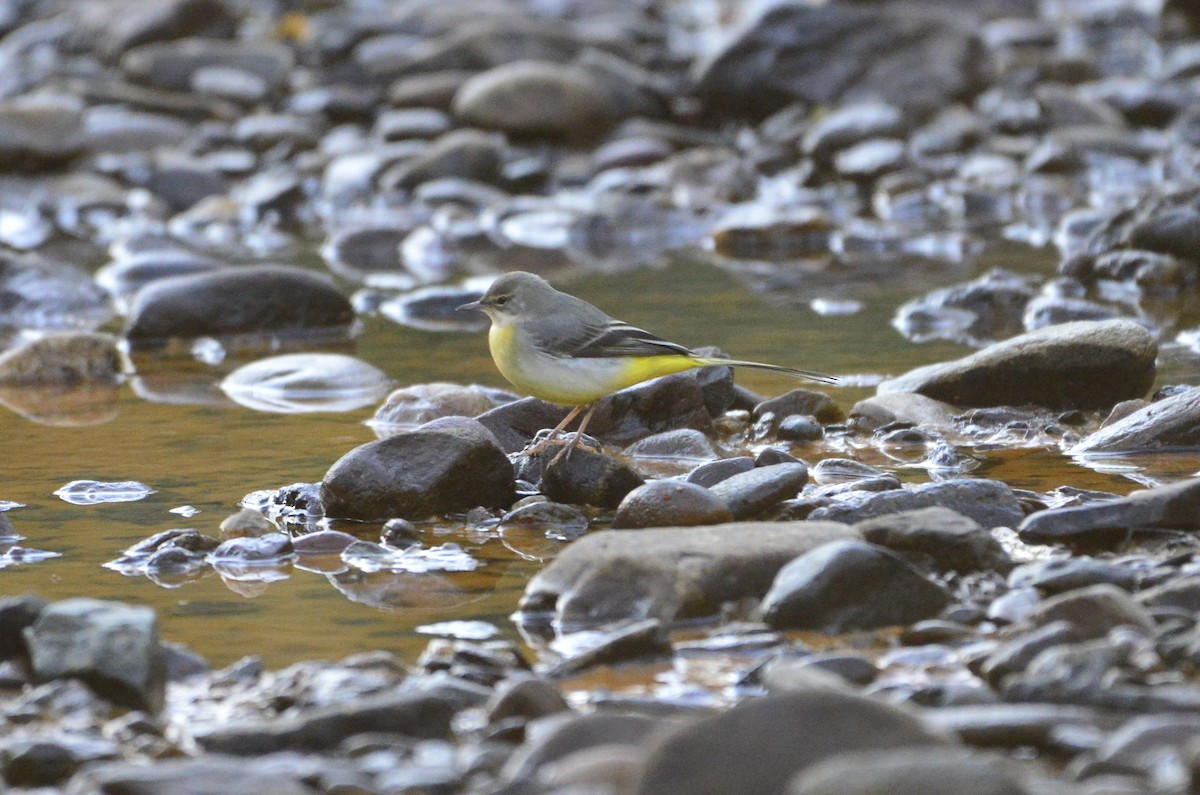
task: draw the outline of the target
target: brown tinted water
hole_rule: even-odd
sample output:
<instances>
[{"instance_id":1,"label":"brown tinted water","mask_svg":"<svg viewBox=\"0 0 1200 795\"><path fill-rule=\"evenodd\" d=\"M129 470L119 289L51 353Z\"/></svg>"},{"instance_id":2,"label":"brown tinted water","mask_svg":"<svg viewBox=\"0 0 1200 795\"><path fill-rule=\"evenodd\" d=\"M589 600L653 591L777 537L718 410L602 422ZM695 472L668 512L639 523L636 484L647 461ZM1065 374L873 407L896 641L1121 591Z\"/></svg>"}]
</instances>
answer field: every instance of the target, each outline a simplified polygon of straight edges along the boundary
<instances>
[{"instance_id":1,"label":"brown tinted water","mask_svg":"<svg viewBox=\"0 0 1200 795\"><path fill-rule=\"evenodd\" d=\"M194 579L162 585L101 567L128 546L160 530L189 526L211 535L248 492L319 480L330 464L352 447L376 438L365 423L371 408L345 414L262 414L220 399L214 384L244 359L209 368L186 357L138 359L138 368L160 393L190 386L217 399L210 406L142 399L129 384L118 389L104 421L73 427L49 426L0 410L0 427L7 442L0 498L27 505L9 514L26 547L62 553L60 558L3 569L1 593L35 592L52 599L83 595L148 604L159 612L163 638L185 643L218 666L248 654L260 654L271 667L311 658L334 658L369 649L391 649L411 661L430 639L417 628L444 621L485 621L497 627L498 636L521 640L510 619L526 581L543 565L527 558L552 554L557 543L535 538L505 540L466 531L461 523L441 522L425 530L430 540L459 542L483 564L471 573L336 576L292 567L276 582L227 583L210 568ZM695 261L611 276L588 275L560 280L559 285L634 323L691 346L715 345L735 355L839 374L891 374L970 351L951 343L916 345L906 341L889 325L895 306L930 287L961 281L997 263L1021 272L1047 272L1053 261L1048 253L1009 248L970 269L927 270L917 281L897 277L862 281L852 293L865 304L856 314L822 317L811 311L795 290L752 292L724 271ZM436 381L504 385L487 356L484 334L420 331L368 317L353 353L387 372L397 386ZM1053 449L1012 449L986 453L978 475L1002 479L1014 487L1047 490L1064 484L1126 492L1138 485L1128 472L1102 473L1077 465ZM76 506L60 500L52 492L74 479L145 482L157 492L137 502ZM738 381L764 394L779 394L796 383L764 373L742 372ZM1177 477L1195 471L1200 462L1182 457L1165 466L1159 456L1155 464ZM845 408L873 390L861 385L831 391ZM1184 382L1189 373L1167 370L1159 382ZM200 510L189 519L169 511L185 504ZM362 538L377 540L378 527L363 527Z\"/></svg>"}]
</instances>

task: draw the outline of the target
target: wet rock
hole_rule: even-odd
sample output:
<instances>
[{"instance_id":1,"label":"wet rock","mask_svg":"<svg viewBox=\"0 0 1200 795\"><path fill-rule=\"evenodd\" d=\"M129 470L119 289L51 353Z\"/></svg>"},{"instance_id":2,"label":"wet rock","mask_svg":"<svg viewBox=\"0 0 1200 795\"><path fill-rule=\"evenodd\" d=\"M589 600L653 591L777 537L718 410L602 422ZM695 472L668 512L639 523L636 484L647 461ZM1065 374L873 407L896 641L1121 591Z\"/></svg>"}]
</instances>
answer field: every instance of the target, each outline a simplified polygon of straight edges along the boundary
<instances>
[{"instance_id":1,"label":"wet rock","mask_svg":"<svg viewBox=\"0 0 1200 795\"><path fill-rule=\"evenodd\" d=\"M284 750L315 751L332 749L351 735L369 732L391 732L421 739L444 739L450 736L450 721L461 707L453 694L433 689L428 692L393 692L363 697L298 712L288 717L216 727L196 734L196 742L208 752L242 756L258 756Z\"/></svg>"},{"instance_id":2,"label":"wet rock","mask_svg":"<svg viewBox=\"0 0 1200 795\"><path fill-rule=\"evenodd\" d=\"M1195 715L1146 715L1132 718L1109 736L1095 751L1096 765L1102 769L1106 767L1118 770L1133 770L1152 777L1156 769L1161 769L1173 755L1183 755L1185 748L1193 744L1200 733L1200 722Z\"/></svg>"},{"instance_id":3,"label":"wet rock","mask_svg":"<svg viewBox=\"0 0 1200 795\"><path fill-rule=\"evenodd\" d=\"M277 770L264 770L262 760L247 761L209 756L192 759L163 760L149 766L135 762L121 762L89 768L71 785L74 792L134 792L144 795L310 795L312 789L297 777L282 774Z\"/></svg>"},{"instance_id":4,"label":"wet rock","mask_svg":"<svg viewBox=\"0 0 1200 795\"><path fill-rule=\"evenodd\" d=\"M1022 539L1038 543L1063 543L1086 546L1106 546L1118 543L1140 529L1159 528L1179 530L1200 530L1200 481L1192 479L1161 487L1136 491L1123 498L1041 511L1030 515L1018 527Z\"/></svg>"},{"instance_id":5,"label":"wet rock","mask_svg":"<svg viewBox=\"0 0 1200 795\"><path fill-rule=\"evenodd\" d=\"M517 749L504 766L504 777L510 781L529 780L549 764L571 756L582 750L600 746L626 745L642 747L655 731L661 728L661 721L645 716L634 714L606 714L598 712L593 714L552 716L533 727L532 739Z\"/></svg>"},{"instance_id":6,"label":"wet rock","mask_svg":"<svg viewBox=\"0 0 1200 795\"><path fill-rule=\"evenodd\" d=\"M646 657L670 658L672 650L669 634L666 625L660 619L650 618L607 625L587 633L587 643L572 649L570 655L560 660L547 670L547 675L553 677L569 676L598 665L613 664Z\"/></svg>"},{"instance_id":7,"label":"wet rock","mask_svg":"<svg viewBox=\"0 0 1200 795\"><path fill-rule=\"evenodd\" d=\"M842 495L838 502L816 509L809 518L854 523L884 515L933 507L946 508L975 521L985 528L1002 527L1015 527L1024 518L1024 512L1012 490L1002 482L979 479L960 479L919 485L915 487L874 493L861 491Z\"/></svg>"},{"instance_id":8,"label":"wet rock","mask_svg":"<svg viewBox=\"0 0 1200 795\"><path fill-rule=\"evenodd\" d=\"M72 101L46 97L21 97L0 103L0 166L8 170L36 170L63 165L81 153L84 143L81 111Z\"/></svg>"},{"instance_id":9,"label":"wet rock","mask_svg":"<svg viewBox=\"0 0 1200 795\"><path fill-rule=\"evenodd\" d=\"M321 251L330 269L338 274L356 281L361 281L374 277L403 273L400 249L401 245L411 229L405 226L380 225L338 230L332 234ZM334 180L328 178L326 183L327 195L340 192L327 190Z\"/></svg>"},{"instance_id":10,"label":"wet rock","mask_svg":"<svg viewBox=\"0 0 1200 795\"><path fill-rule=\"evenodd\" d=\"M31 626L49 603L45 600L31 594L0 597L0 660L9 660L23 658L27 655L23 632L27 627Z\"/></svg>"},{"instance_id":11,"label":"wet rock","mask_svg":"<svg viewBox=\"0 0 1200 795\"><path fill-rule=\"evenodd\" d=\"M1098 584L1111 584L1126 590L1134 590L1139 578L1137 570L1130 566L1087 557L1072 557L1030 562L1019 567L1010 574L1009 584L1020 587L1032 586L1047 594L1054 594Z\"/></svg>"},{"instance_id":12,"label":"wet rock","mask_svg":"<svg viewBox=\"0 0 1200 795\"><path fill-rule=\"evenodd\" d=\"M1006 676L1023 671L1040 653L1052 647L1077 642L1082 639L1068 621L1051 621L1005 640L995 647L980 664L979 672L992 686L999 686Z\"/></svg>"},{"instance_id":13,"label":"wet rock","mask_svg":"<svg viewBox=\"0 0 1200 795\"><path fill-rule=\"evenodd\" d=\"M1199 274L1195 262L1181 260L1173 256L1138 250L1119 250L1106 253L1096 257L1089 275L1096 279L1131 282L1148 291L1174 291L1183 286L1195 283Z\"/></svg>"},{"instance_id":14,"label":"wet rock","mask_svg":"<svg viewBox=\"0 0 1200 795\"><path fill-rule=\"evenodd\" d=\"M387 111L379 115L374 124L375 131L384 141L392 141L412 139L434 139L449 131L452 125L452 120L445 112L437 108L410 107Z\"/></svg>"},{"instance_id":15,"label":"wet rock","mask_svg":"<svg viewBox=\"0 0 1200 795\"><path fill-rule=\"evenodd\" d=\"M65 745L50 741L19 740L6 743L0 749L5 781L12 787L35 787L52 786L63 782L76 772L82 761Z\"/></svg>"},{"instance_id":16,"label":"wet rock","mask_svg":"<svg viewBox=\"0 0 1200 795\"><path fill-rule=\"evenodd\" d=\"M746 472L733 475L711 486L711 492L729 508L735 519L743 520L760 516L784 500L795 496L808 480L808 469L803 463L785 463L772 466L761 466Z\"/></svg>"},{"instance_id":17,"label":"wet rock","mask_svg":"<svg viewBox=\"0 0 1200 795\"><path fill-rule=\"evenodd\" d=\"M599 401L587 430L589 434L613 444L624 445L657 433L683 428L691 428L709 436L715 435L712 417L706 404L706 393L697 378L688 374L679 374L653 380L621 391ZM526 398L498 407L479 416L478 420L496 434L506 452L519 451L540 430L555 427L565 416L569 409L532 398Z\"/></svg>"},{"instance_id":18,"label":"wet rock","mask_svg":"<svg viewBox=\"0 0 1200 795\"><path fill-rule=\"evenodd\" d=\"M810 416L791 415L781 420L775 431L775 435L779 440L789 442L805 442L818 440L824 437L824 430L816 419Z\"/></svg>"},{"instance_id":19,"label":"wet rock","mask_svg":"<svg viewBox=\"0 0 1200 795\"><path fill-rule=\"evenodd\" d=\"M616 458L581 447L574 449L569 456L554 461L561 449L552 445L539 459L542 469L541 490L552 500L564 503L614 508L621 504L626 495L643 484L643 478L629 466Z\"/></svg>"},{"instance_id":20,"label":"wet rock","mask_svg":"<svg viewBox=\"0 0 1200 795\"><path fill-rule=\"evenodd\" d=\"M244 508L222 520L219 527L222 538L245 537L257 537L278 531L277 525L269 519L261 512L252 508Z\"/></svg>"},{"instance_id":21,"label":"wet rock","mask_svg":"<svg viewBox=\"0 0 1200 795\"><path fill-rule=\"evenodd\" d=\"M751 203L734 207L719 220L711 232L712 251L721 256L736 259L752 259L774 261L802 258L814 258L826 256L830 249L830 243L835 227L828 214L821 210L808 207L781 209Z\"/></svg>"},{"instance_id":22,"label":"wet rock","mask_svg":"<svg viewBox=\"0 0 1200 795\"><path fill-rule=\"evenodd\" d=\"M281 85L295 64L292 49L281 44L267 41L186 38L168 42L155 42L131 48L122 55L120 65L125 74L135 82L162 88L188 90L193 87L193 78L198 70L214 67L235 69L257 77L273 89Z\"/></svg>"},{"instance_id":23,"label":"wet rock","mask_svg":"<svg viewBox=\"0 0 1200 795\"><path fill-rule=\"evenodd\" d=\"M333 530L322 530L305 534L295 538L292 545L296 554L300 556L339 555L347 548L360 540L349 533ZM394 528L385 528L385 534Z\"/></svg>"},{"instance_id":24,"label":"wet rock","mask_svg":"<svg viewBox=\"0 0 1200 795\"><path fill-rule=\"evenodd\" d=\"M614 528L637 528L708 525L733 522L734 516L725 502L708 489L691 483L673 480L654 480L637 487L626 495L619 505L613 524Z\"/></svg>"},{"instance_id":25,"label":"wet rock","mask_svg":"<svg viewBox=\"0 0 1200 795\"><path fill-rule=\"evenodd\" d=\"M503 401L504 393L476 385L464 386L457 384L436 382L405 387L392 391L369 422L374 428L415 426L446 416L459 416L474 417L488 411Z\"/></svg>"},{"instance_id":26,"label":"wet rock","mask_svg":"<svg viewBox=\"0 0 1200 795\"><path fill-rule=\"evenodd\" d=\"M467 510L476 506L508 507L515 498L512 467L487 430L478 428L453 431L414 431L363 445L351 451L334 463L321 482L321 500L328 516L373 521L381 521L397 517L411 519Z\"/></svg>"},{"instance_id":27,"label":"wet rock","mask_svg":"<svg viewBox=\"0 0 1200 795\"><path fill-rule=\"evenodd\" d=\"M1200 443L1200 388L1192 388L1149 404L1113 422L1106 421L1102 428L1086 437L1068 451L1074 455L1098 454L1192 446Z\"/></svg>"},{"instance_id":28,"label":"wet rock","mask_svg":"<svg viewBox=\"0 0 1200 795\"><path fill-rule=\"evenodd\" d=\"M772 413L779 417L786 417L792 415L809 415L824 423L833 423L842 421L847 417L837 404L827 394L807 389L793 389L781 395L758 403L753 410L752 415L756 420L768 413Z\"/></svg>"},{"instance_id":29,"label":"wet rock","mask_svg":"<svg viewBox=\"0 0 1200 795\"><path fill-rule=\"evenodd\" d=\"M868 432L896 423L913 425L927 428L954 427L954 417L960 413L960 409L948 403L919 394L903 392L888 392L858 401L849 411L849 420L855 428Z\"/></svg>"},{"instance_id":30,"label":"wet rock","mask_svg":"<svg viewBox=\"0 0 1200 795\"><path fill-rule=\"evenodd\" d=\"M1029 616L1029 621L1035 626L1043 626L1060 621L1066 622L1078 638L1085 640L1104 637L1112 628L1125 626L1132 627L1149 635L1154 631L1155 622L1145 608L1126 592L1112 585L1097 585L1068 592L1048 599L1039 605Z\"/></svg>"},{"instance_id":31,"label":"wet rock","mask_svg":"<svg viewBox=\"0 0 1200 795\"><path fill-rule=\"evenodd\" d=\"M866 541L887 548L918 561L931 561L937 570L944 572L998 571L1002 573L1012 568L1013 563L997 539L976 522L949 509L940 507L932 507L919 510L886 515L861 522L855 525Z\"/></svg>"},{"instance_id":32,"label":"wet rock","mask_svg":"<svg viewBox=\"0 0 1200 795\"><path fill-rule=\"evenodd\" d=\"M78 34L82 40L110 57L116 56L130 48L145 43L195 34L219 38L232 35L237 20L222 0L161 0L147 4L138 0L103 0L69 9Z\"/></svg>"},{"instance_id":33,"label":"wet rock","mask_svg":"<svg viewBox=\"0 0 1200 795\"><path fill-rule=\"evenodd\" d=\"M625 450L625 455L636 458L655 459L683 459L698 460L715 459L720 455L709 437L694 429L684 428L652 435L636 442Z\"/></svg>"},{"instance_id":34,"label":"wet rock","mask_svg":"<svg viewBox=\"0 0 1200 795\"><path fill-rule=\"evenodd\" d=\"M0 385L54 385L69 386L85 383L116 383L124 369L124 360L115 337L108 334L85 332L58 332L34 340L0 354Z\"/></svg>"},{"instance_id":35,"label":"wet rock","mask_svg":"<svg viewBox=\"0 0 1200 795\"><path fill-rule=\"evenodd\" d=\"M300 268L267 265L238 268L158 280L143 288L134 297L124 332L134 349L161 345L166 339L237 334L345 330L355 318L350 303L327 278Z\"/></svg>"},{"instance_id":36,"label":"wet rock","mask_svg":"<svg viewBox=\"0 0 1200 795\"><path fill-rule=\"evenodd\" d=\"M706 488L710 488L717 483L735 475L750 471L755 468L755 460L747 456L733 457L703 464L697 467L686 476L686 481Z\"/></svg>"},{"instance_id":37,"label":"wet rock","mask_svg":"<svg viewBox=\"0 0 1200 795\"><path fill-rule=\"evenodd\" d=\"M168 250L141 251L118 258L99 269L95 275L96 282L115 297L126 297L153 281L174 276L181 276L213 271L225 266L210 257L184 250Z\"/></svg>"},{"instance_id":38,"label":"wet rock","mask_svg":"<svg viewBox=\"0 0 1200 795\"><path fill-rule=\"evenodd\" d=\"M706 792L783 793L791 777L830 756L857 751L877 751L894 748L914 748L945 745L947 740L916 717L897 708L853 694L817 690L748 700L720 714L694 723L668 735L650 748L647 763L636 790L639 795L669 795Z\"/></svg>"},{"instance_id":39,"label":"wet rock","mask_svg":"<svg viewBox=\"0 0 1200 795\"><path fill-rule=\"evenodd\" d=\"M609 83L594 71L580 66L540 61L518 61L502 65L467 80L457 92L453 105L454 114L465 123L517 135L537 136L542 135L566 139L586 139L600 136L619 120L624 111Z\"/></svg>"},{"instance_id":40,"label":"wet rock","mask_svg":"<svg viewBox=\"0 0 1200 795\"><path fill-rule=\"evenodd\" d=\"M800 669L811 668L832 674L847 682L857 685L866 685L875 680L879 673L877 666L864 656L852 653L825 652L816 654L793 661Z\"/></svg>"},{"instance_id":41,"label":"wet rock","mask_svg":"<svg viewBox=\"0 0 1200 795\"><path fill-rule=\"evenodd\" d=\"M561 624L592 625L603 622L646 617L670 619L713 615L724 603L765 594L776 572L793 558L826 542L854 535L845 525L812 522L738 523L702 527L590 532L563 550L554 561L528 583L520 606L525 611L556 610Z\"/></svg>"},{"instance_id":42,"label":"wet rock","mask_svg":"<svg viewBox=\"0 0 1200 795\"><path fill-rule=\"evenodd\" d=\"M35 622L24 630L33 672L37 679L44 681L75 676L84 681L98 694L116 703L139 709L157 711L163 706L165 689L165 667L159 641L156 615L151 608L85 598L75 598L54 603L43 609Z\"/></svg>"},{"instance_id":43,"label":"wet rock","mask_svg":"<svg viewBox=\"0 0 1200 795\"><path fill-rule=\"evenodd\" d=\"M1036 294L1030 279L1000 270L993 270L974 281L936 290L907 303L898 309L893 324L909 339L920 342L936 339L946 339L978 345L1013 336L1022 331L1022 318L1027 304Z\"/></svg>"},{"instance_id":44,"label":"wet rock","mask_svg":"<svg viewBox=\"0 0 1200 795\"><path fill-rule=\"evenodd\" d=\"M872 96L909 108L934 109L944 107L955 97L977 87L983 62L972 32L950 18L925 8L915 11L851 7L815 7L777 3L700 67L698 91L709 107L725 113L764 115L794 101L823 106L845 97ZM838 64L856 64L854 69L839 68Z\"/></svg>"},{"instance_id":45,"label":"wet rock","mask_svg":"<svg viewBox=\"0 0 1200 795\"><path fill-rule=\"evenodd\" d=\"M251 564L249 565L275 564L294 556L295 552L290 536L284 533L274 532L255 537L236 537L226 540L210 553L209 558L215 563Z\"/></svg>"},{"instance_id":46,"label":"wet rock","mask_svg":"<svg viewBox=\"0 0 1200 795\"><path fill-rule=\"evenodd\" d=\"M504 681L498 685L486 708L488 723L493 724L511 718L530 720L569 711L569 706L557 687L548 680L526 675Z\"/></svg>"},{"instance_id":47,"label":"wet rock","mask_svg":"<svg viewBox=\"0 0 1200 795\"><path fill-rule=\"evenodd\" d=\"M387 190L411 191L421 184L435 179L450 178L468 179L490 184L500 182L503 157L503 142L495 136L467 129L448 133L432 143L421 153L392 167L380 177L380 185Z\"/></svg>"},{"instance_id":48,"label":"wet rock","mask_svg":"<svg viewBox=\"0 0 1200 795\"><path fill-rule=\"evenodd\" d=\"M1200 209L1193 202L1176 204L1172 203L1167 206L1151 210L1131 225L1128 235L1128 242L1131 247L1175 256L1186 260L1195 258L1200 242Z\"/></svg>"},{"instance_id":49,"label":"wet rock","mask_svg":"<svg viewBox=\"0 0 1200 795\"><path fill-rule=\"evenodd\" d=\"M1039 295L1031 300L1026 306L1022 321L1023 327L1028 331L1078 321L1095 321L1115 319L1121 316L1118 310L1091 301L1055 296Z\"/></svg>"},{"instance_id":50,"label":"wet rock","mask_svg":"<svg viewBox=\"0 0 1200 795\"><path fill-rule=\"evenodd\" d=\"M915 754L910 750L841 754L814 765L799 775L788 789L789 795L875 795L884 791L896 795L958 795L969 792L975 795L1026 795L1029 791L1015 771L1015 767L968 750L955 748L929 748Z\"/></svg>"},{"instance_id":51,"label":"wet rock","mask_svg":"<svg viewBox=\"0 0 1200 795\"><path fill-rule=\"evenodd\" d=\"M873 138L888 137L901 135L907 130L902 110L894 105L874 102L847 105L837 109L815 122L806 132L801 143L802 151L819 162L828 163L837 152Z\"/></svg>"},{"instance_id":52,"label":"wet rock","mask_svg":"<svg viewBox=\"0 0 1200 795\"><path fill-rule=\"evenodd\" d=\"M913 392L961 406L1039 405L1054 408L1098 409L1108 407L1119 401L1144 395L1154 381L1157 344L1143 326L1127 320L1070 323L1030 332L996 344L960 360L921 367L879 385L879 393Z\"/></svg>"},{"instance_id":53,"label":"wet rock","mask_svg":"<svg viewBox=\"0 0 1200 795\"><path fill-rule=\"evenodd\" d=\"M911 623L937 614L950 600L944 589L928 580L901 556L886 549L854 540L844 540L829 543L804 554L780 570L762 604L763 617L773 628L808 629L834 634L855 630Z\"/></svg>"},{"instance_id":54,"label":"wet rock","mask_svg":"<svg viewBox=\"0 0 1200 795\"><path fill-rule=\"evenodd\" d=\"M4 307L0 328L45 329L91 329L107 321L114 315L111 302L104 290L95 285L88 276L75 267L34 256L5 255L0 258L0 302Z\"/></svg>"},{"instance_id":55,"label":"wet rock","mask_svg":"<svg viewBox=\"0 0 1200 795\"><path fill-rule=\"evenodd\" d=\"M653 164L667 158L675 151L670 142L649 134L643 135L621 135L619 131L613 139L597 147L592 153L593 171L598 172L610 169L639 167Z\"/></svg>"},{"instance_id":56,"label":"wet rock","mask_svg":"<svg viewBox=\"0 0 1200 795\"><path fill-rule=\"evenodd\" d=\"M769 694L774 695L796 692L806 692L816 690L827 690L849 692L846 681L833 673L813 665L804 665L805 660L780 657L768 661L760 668L753 672Z\"/></svg>"},{"instance_id":57,"label":"wet rock","mask_svg":"<svg viewBox=\"0 0 1200 795\"><path fill-rule=\"evenodd\" d=\"M398 78L388 89L388 100L394 108L433 108L449 112L460 87L477 73L473 70L443 69Z\"/></svg>"},{"instance_id":58,"label":"wet rock","mask_svg":"<svg viewBox=\"0 0 1200 795\"><path fill-rule=\"evenodd\" d=\"M988 704L945 707L927 712L927 721L943 730L955 734L965 743L978 747L1013 747L1028 746L1038 748L1051 747L1051 738L1058 729L1072 726L1093 727L1102 721L1102 715L1095 710L1059 704Z\"/></svg>"},{"instance_id":59,"label":"wet rock","mask_svg":"<svg viewBox=\"0 0 1200 795\"><path fill-rule=\"evenodd\" d=\"M1167 581L1159 585L1141 592L1136 597L1139 602L1148 608L1167 607L1174 607L1191 612L1200 611L1200 576L1190 575Z\"/></svg>"},{"instance_id":60,"label":"wet rock","mask_svg":"<svg viewBox=\"0 0 1200 795\"><path fill-rule=\"evenodd\" d=\"M891 138L878 138L861 142L838 152L834 158L834 169L840 176L853 181L869 183L888 173L898 171L907 164L907 146L904 141Z\"/></svg>"}]
</instances>

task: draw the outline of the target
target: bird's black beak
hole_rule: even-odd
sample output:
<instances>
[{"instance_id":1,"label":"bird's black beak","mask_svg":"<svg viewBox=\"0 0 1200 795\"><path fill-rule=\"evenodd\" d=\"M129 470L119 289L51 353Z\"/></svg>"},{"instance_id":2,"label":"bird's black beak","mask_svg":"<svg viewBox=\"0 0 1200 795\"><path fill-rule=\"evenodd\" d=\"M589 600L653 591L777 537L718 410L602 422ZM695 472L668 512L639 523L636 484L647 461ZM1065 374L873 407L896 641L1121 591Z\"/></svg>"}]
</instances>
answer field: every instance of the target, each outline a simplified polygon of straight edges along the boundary
<instances>
[{"instance_id":1,"label":"bird's black beak","mask_svg":"<svg viewBox=\"0 0 1200 795\"><path fill-rule=\"evenodd\" d=\"M469 310L482 311L482 304L480 300L476 300L456 307L456 311L465 311Z\"/></svg>"}]
</instances>

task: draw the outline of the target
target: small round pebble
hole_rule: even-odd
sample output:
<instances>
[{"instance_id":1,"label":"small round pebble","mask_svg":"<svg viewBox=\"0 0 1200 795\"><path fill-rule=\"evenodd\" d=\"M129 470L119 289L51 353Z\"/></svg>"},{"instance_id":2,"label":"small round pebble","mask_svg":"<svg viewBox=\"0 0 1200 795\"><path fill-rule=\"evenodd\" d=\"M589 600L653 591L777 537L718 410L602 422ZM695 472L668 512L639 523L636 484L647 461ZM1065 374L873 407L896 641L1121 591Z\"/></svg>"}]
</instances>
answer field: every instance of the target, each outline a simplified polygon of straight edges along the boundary
<instances>
[{"instance_id":1,"label":"small round pebble","mask_svg":"<svg viewBox=\"0 0 1200 795\"><path fill-rule=\"evenodd\" d=\"M733 516L728 506L718 497L706 488L688 482L673 480L657 480L646 483L630 492L619 505L613 528L635 528L708 525L733 521Z\"/></svg>"}]
</instances>

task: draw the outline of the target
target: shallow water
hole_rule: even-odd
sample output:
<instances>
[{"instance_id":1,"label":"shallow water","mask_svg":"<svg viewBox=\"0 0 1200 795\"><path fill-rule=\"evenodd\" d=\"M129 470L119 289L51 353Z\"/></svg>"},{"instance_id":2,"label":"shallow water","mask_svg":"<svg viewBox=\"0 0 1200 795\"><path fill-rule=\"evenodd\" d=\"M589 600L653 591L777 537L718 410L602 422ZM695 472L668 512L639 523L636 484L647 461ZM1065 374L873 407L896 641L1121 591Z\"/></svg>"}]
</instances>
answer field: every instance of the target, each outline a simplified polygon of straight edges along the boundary
<instances>
[{"instance_id":1,"label":"shallow water","mask_svg":"<svg viewBox=\"0 0 1200 795\"><path fill-rule=\"evenodd\" d=\"M139 373L161 401L143 399L129 383L118 389L87 424L66 427L41 424L10 410L0 411L0 427L9 444L0 499L25 504L9 514L26 547L60 553L60 558L5 568L3 593L35 592L52 599L83 595L149 604L159 612L163 638L185 643L217 666L257 653L272 667L303 659L339 657L366 649L390 649L412 661L430 638L420 628L448 621L482 621L495 627L496 637L522 640L509 618L525 583L559 544L533 535L501 537L444 521L422 527L428 544L455 542L469 550L483 565L467 573L347 575L320 573L334 562L304 560L276 581L225 581L209 568L194 579L161 584L102 568L126 547L165 528L193 527L211 536L247 493L297 482L316 482L341 454L376 437L365 424L373 408L338 414L270 414L256 412L225 400L215 385L245 357L210 366L179 356L135 359ZM971 266L900 265L871 274L826 275L828 285L855 283L853 289L824 289L825 278L804 275L775 280L776 288L755 292L721 269L693 260L611 276L564 274L556 283L625 319L691 346L716 345L731 354L847 376L865 375L864 384L831 390L845 408L873 391L873 378L968 353L968 347L947 343L911 344L889 325L896 306L925 290L969 278L998 264L1018 272L1046 274L1053 268L1054 254L1005 244ZM483 333L415 331L372 316L350 352L385 371L398 386L439 380L504 386L488 357ZM1106 472L1080 466L1055 450L1032 448L981 453L976 475L1004 480L1014 487L1045 491L1064 484L1124 493L1138 486L1146 465L1155 477L1182 477L1200 468L1195 456L1113 461ZM66 503L52 493L76 479L144 482L156 491L141 501L81 506ZM738 381L768 396L791 389L796 383L770 374L743 371ZM862 300L861 312L821 317L807 306L813 298ZM1162 371L1158 383L1195 382L1195 371L1186 361ZM356 534L377 541L379 527L363 525ZM199 509L191 518L170 511L183 505ZM924 480L924 471L904 471L905 479Z\"/></svg>"}]
</instances>

